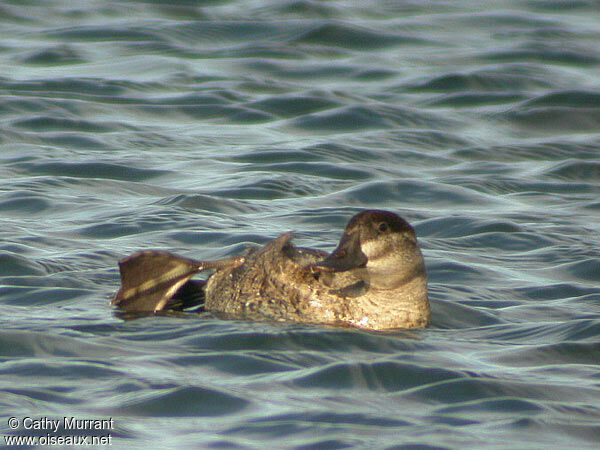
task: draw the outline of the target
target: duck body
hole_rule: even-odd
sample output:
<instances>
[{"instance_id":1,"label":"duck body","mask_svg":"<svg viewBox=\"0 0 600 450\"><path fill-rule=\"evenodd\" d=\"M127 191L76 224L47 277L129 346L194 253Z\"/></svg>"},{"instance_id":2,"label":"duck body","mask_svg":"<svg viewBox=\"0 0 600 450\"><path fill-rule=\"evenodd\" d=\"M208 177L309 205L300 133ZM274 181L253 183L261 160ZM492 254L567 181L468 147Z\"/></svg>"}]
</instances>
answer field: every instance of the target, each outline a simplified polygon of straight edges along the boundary
<instances>
[{"instance_id":1,"label":"duck body","mask_svg":"<svg viewBox=\"0 0 600 450\"><path fill-rule=\"evenodd\" d=\"M155 311L180 308L182 293L197 289L204 302L204 309L225 317L248 320L268 320L349 326L377 330L400 328L420 328L428 325L430 316L425 265L412 227L403 219L393 213L377 210L368 210L355 215L348 224L337 248L330 254L323 251L293 246L291 233L284 234L259 249L253 249L243 256L214 262L194 261L164 252L149 251L135 254L121 262L122 287L112 302L127 311ZM204 283L189 279L198 272L210 269L215 271ZM168 266L169 274L160 270Z\"/></svg>"}]
</instances>

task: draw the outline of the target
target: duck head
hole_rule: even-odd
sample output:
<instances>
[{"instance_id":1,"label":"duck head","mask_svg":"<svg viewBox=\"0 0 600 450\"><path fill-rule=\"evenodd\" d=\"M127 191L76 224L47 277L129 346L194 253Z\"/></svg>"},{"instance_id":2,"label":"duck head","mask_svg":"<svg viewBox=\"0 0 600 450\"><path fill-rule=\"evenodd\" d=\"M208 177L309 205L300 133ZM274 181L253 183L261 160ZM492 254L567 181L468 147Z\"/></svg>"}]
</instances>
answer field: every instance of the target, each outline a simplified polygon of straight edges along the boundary
<instances>
[{"instance_id":1,"label":"duck head","mask_svg":"<svg viewBox=\"0 0 600 450\"><path fill-rule=\"evenodd\" d=\"M324 260L311 265L311 270L333 273L350 271L371 288L380 289L395 289L407 283L417 276L425 276L425 266L413 227L405 220L392 212L380 210L366 210L354 216L349 222L336 249Z\"/></svg>"}]
</instances>

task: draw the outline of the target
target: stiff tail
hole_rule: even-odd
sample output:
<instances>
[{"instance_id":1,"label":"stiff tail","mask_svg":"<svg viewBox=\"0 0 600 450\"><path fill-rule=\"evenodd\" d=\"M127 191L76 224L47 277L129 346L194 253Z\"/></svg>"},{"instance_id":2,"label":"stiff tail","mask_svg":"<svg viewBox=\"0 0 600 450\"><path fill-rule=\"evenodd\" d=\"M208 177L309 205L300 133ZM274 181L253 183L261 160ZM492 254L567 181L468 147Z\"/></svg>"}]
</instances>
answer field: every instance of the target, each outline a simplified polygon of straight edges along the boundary
<instances>
[{"instance_id":1,"label":"stiff tail","mask_svg":"<svg viewBox=\"0 0 600 450\"><path fill-rule=\"evenodd\" d=\"M204 300L204 281L189 281L192 277L203 270L216 269L243 264L243 258L234 258L216 261L198 261L163 251L150 250L135 253L119 262L121 278L121 286L111 303L128 312L155 312L167 309L184 309L196 305Z\"/></svg>"}]
</instances>

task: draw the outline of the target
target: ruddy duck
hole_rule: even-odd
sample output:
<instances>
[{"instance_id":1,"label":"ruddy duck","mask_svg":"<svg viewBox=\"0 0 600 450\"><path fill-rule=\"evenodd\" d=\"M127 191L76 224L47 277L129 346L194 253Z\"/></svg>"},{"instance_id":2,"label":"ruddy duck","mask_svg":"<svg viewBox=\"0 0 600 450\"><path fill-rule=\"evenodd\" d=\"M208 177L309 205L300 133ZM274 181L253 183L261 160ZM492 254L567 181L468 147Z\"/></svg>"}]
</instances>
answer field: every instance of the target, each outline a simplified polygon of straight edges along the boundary
<instances>
[{"instance_id":1,"label":"ruddy duck","mask_svg":"<svg viewBox=\"0 0 600 450\"><path fill-rule=\"evenodd\" d=\"M287 232L259 249L254 249L241 256L217 261L197 261L162 251L141 251L126 258L119 262L122 286L111 303L127 311L144 311L181 310L204 301L204 309L231 318L258 320L271 320L342 325L374 330L427 327L430 317L425 264L412 226L396 214L380 210L366 210L354 216L347 225L336 249L331 254L313 249L297 247L291 244L292 234ZM190 280L194 275L205 270L215 270L206 281Z\"/></svg>"}]
</instances>

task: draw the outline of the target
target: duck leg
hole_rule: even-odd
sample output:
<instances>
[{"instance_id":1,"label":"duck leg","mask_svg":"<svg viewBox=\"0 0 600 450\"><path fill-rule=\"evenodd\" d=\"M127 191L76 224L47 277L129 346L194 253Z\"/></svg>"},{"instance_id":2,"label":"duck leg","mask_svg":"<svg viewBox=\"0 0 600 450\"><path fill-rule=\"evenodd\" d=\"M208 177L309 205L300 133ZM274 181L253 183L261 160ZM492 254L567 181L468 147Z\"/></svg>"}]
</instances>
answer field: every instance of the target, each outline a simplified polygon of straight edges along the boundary
<instances>
[{"instance_id":1,"label":"duck leg","mask_svg":"<svg viewBox=\"0 0 600 450\"><path fill-rule=\"evenodd\" d=\"M196 274L205 270L218 270L226 267L237 266L243 263L243 257L238 257L215 261L199 261L187 258L163 251L150 250L137 252L123 259L119 263L121 278L121 286L111 303L128 312L156 312L168 308L169 302L182 287ZM196 290L203 288L203 284L193 284Z\"/></svg>"}]
</instances>

